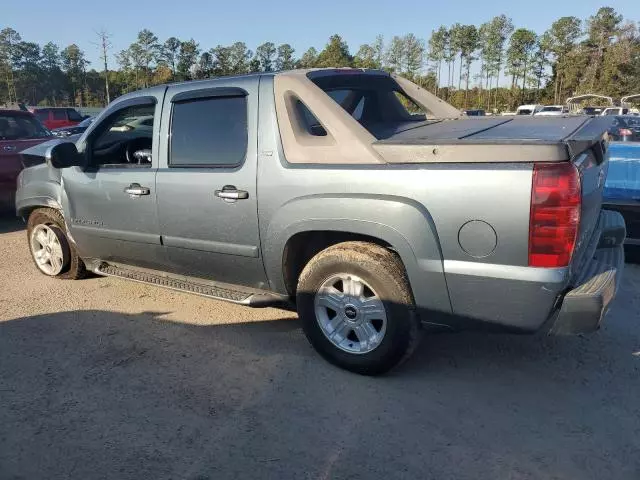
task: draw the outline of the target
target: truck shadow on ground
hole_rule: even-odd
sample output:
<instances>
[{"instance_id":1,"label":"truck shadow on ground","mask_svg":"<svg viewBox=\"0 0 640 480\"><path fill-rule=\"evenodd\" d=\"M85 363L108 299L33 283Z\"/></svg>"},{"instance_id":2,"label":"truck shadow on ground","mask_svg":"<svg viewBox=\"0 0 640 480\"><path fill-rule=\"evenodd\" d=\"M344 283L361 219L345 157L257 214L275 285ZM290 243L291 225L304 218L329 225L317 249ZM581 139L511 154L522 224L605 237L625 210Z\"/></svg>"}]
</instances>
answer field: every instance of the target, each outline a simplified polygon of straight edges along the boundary
<instances>
[{"instance_id":1,"label":"truck shadow on ground","mask_svg":"<svg viewBox=\"0 0 640 480\"><path fill-rule=\"evenodd\" d=\"M21 318L0 323L0 478L118 478L122 479L291 478L637 478L640 471L640 406L639 357L632 355L640 349L637 300L613 312L614 317L603 331L593 337L553 338L479 334L435 335L425 339L415 356L397 372L381 378L361 377L329 366L310 349L295 320L208 326L197 326L165 320L162 311L131 315L105 311L75 311Z\"/></svg>"},{"instance_id":2,"label":"truck shadow on ground","mask_svg":"<svg viewBox=\"0 0 640 480\"><path fill-rule=\"evenodd\" d=\"M10 213L0 212L0 234L9 233L27 229L26 228L25 223L19 218L15 217L15 213Z\"/></svg>"}]
</instances>

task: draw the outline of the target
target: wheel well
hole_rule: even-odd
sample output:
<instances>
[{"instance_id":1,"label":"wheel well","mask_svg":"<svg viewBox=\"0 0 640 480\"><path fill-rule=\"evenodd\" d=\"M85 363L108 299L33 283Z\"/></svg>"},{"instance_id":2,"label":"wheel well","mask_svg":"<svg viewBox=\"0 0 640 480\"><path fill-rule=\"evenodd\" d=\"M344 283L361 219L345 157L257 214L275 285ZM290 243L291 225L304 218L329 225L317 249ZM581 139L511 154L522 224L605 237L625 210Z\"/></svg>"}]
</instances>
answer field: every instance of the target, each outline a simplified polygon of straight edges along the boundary
<instances>
[{"instance_id":1,"label":"wheel well","mask_svg":"<svg viewBox=\"0 0 640 480\"><path fill-rule=\"evenodd\" d=\"M394 250L392 246L387 242L375 237L350 232L334 231L309 231L296 234L289 239L285 246L283 256L283 271L284 281L288 292L291 296L295 295L299 276L306 265L317 253L333 245L344 242L351 241L362 241L372 243L389 249Z\"/></svg>"},{"instance_id":2,"label":"wheel well","mask_svg":"<svg viewBox=\"0 0 640 480\"><path fill-rule=\"evenodd\" d=\"M37 209L42 208L47 208L47 206L45 205L38 205L34 206L31 206L22 208L19 213L19 216L23 218L26 222L27 221L32 212Z\"/></svg>"}]
</instances>

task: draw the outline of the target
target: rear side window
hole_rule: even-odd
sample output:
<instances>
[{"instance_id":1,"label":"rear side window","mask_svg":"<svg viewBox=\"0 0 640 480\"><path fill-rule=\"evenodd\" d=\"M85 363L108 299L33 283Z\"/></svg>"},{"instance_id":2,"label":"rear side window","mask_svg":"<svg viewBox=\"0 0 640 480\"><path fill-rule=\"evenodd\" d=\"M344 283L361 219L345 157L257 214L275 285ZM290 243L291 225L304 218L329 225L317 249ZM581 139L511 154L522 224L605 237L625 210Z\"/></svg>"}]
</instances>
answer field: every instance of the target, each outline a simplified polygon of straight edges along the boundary
<instances>
[{"instance_id":1,"label":"rear side window","mask_svg":"<svg viewBox=\"0 0 640 480\"><path fill-rule=\"evenodd\" d=\"M53 120L65 120L67 119L66 115L65 110L55 109L57 110L53 110Z\"/></svg>"},{"instance_id":2,"label":"rear side window","mask_svg":"<svg viewBox=\"0 0 640 480\"><path fill-rule=\"evenodd\" d=\"M68 119L72 121L77 121L79 122L83 120L82 116L74 109L67 109L67 111Z\"/></svg>"},{"instance_id":3,"label":"rear side window","mask_svg":"<svg viewBox=\"0 0 640 480\"><path fill-rule=\"evenodd\" d=\"M35 112L35 116L41 121L47 121L49 118L49 110L39 110Z\"/></svg>"},{"instance_id":4,"label":"rear side window","mask_svg":"<svg viewBox=\"0 0 640 480\"><path fill-rule=\"evenodd\" d=\"M247 108L246 97L241 96L221 97L202 98L174 103L172 112L170 166L177 167L222 167L237 166L243 163L247 148Z\"/></svg>"}]
</instances>

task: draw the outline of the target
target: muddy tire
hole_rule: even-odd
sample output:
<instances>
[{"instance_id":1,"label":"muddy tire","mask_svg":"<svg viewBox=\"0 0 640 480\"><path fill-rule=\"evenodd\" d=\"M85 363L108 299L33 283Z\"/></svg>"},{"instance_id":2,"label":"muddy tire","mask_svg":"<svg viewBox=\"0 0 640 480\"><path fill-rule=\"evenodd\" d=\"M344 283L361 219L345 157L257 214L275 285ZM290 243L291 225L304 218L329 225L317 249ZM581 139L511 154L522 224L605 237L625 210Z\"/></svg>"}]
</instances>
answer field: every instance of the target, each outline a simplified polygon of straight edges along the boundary
<instances>
[{"instance_id":1,"label":"muddy tire","mask_svg":"<svg viewBox=\"0 0 640 480\"><path fill-rule=\"evenodd\" d=\"M31 256L38 270L45 275L61 279L81 279L87 275L86 267L72 243L68 240L63 216L59 211L49 208L39 208L30 214L27 224L27 239Z\"/></svg>"},{"instance_id":2,"label":"muddy tire","mask_svg":"<svg viewBox=\"0 0 640 480\"><path fill-rule=\"evenodd\" d=\"M409 357L419 343L420 323L415 311L414 301L404 268L398 256L386 248L365 242L345 242L327 248L312 258L303 270L299 278L296 297L298 313L305 333L312 346L327 360L335 365L359 374L368 375L382 374L399 365Z\"/></svg>"}]
</instances>

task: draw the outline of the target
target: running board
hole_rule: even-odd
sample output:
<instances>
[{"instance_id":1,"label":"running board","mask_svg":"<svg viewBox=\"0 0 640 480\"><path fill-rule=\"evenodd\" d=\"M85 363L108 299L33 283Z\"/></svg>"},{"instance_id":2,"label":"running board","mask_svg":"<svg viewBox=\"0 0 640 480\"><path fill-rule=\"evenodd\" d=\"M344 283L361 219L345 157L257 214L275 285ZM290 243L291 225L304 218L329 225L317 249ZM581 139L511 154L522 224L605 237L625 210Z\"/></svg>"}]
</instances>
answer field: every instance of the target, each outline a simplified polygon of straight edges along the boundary
<instances>
[{"instance_id":1,"label":"running board","mask_svg":"<svg viewBox=\"0 0 640 480\"><path fill-rule=\"evenodd\" d=\"M103 262L93 272L99 275L116 277L188 293L256 308L267 307L285 307L289 302L288 297L268 292L257 291L240 287L231 288L227 284L223 287L211 282L188 279L180 279L169 276L122 266L113 265Z\"/></svg>"}]
</instances>

